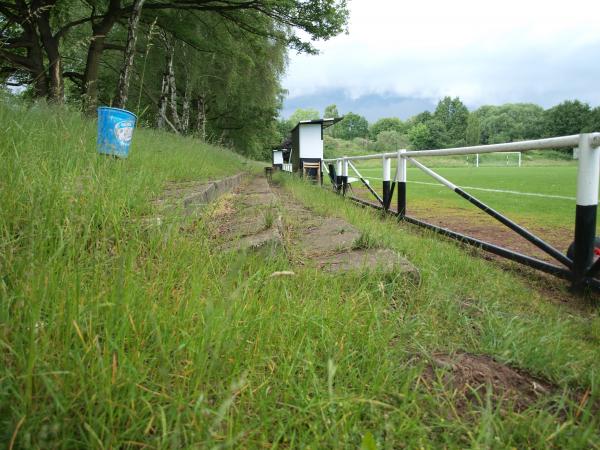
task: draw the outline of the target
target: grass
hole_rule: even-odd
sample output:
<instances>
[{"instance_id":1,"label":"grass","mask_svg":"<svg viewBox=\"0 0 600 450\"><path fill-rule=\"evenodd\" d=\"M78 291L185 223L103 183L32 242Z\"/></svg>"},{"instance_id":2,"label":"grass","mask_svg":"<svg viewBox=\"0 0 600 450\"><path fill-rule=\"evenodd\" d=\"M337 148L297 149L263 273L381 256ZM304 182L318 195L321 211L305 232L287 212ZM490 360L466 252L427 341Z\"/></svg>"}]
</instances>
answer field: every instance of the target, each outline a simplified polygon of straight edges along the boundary
<instances>
[{"instance_id":1,"label":"grass","mask_svg":"<svg viewBox=\"0 0 600 450\"><path fill-rule=\"evenodd\" d=\"M28 110L5 104L0 106L0 236L0 440L19 448L330 448L367 447L587 448L600 446L600 424L593 406L600 396L597 379L600 335L600 319L594 309L559 306L528 285L522 277L500 269L432 235L415 233L294 178L281 178L289 192L319 212L337 215L353 223L372 242L388 245L408 256L421 270L422 284L417 288L393 277L350 275L335 276L291 265L283 253L220 253L207 237L205 216L185 218L176 213L151 226L146 219L157 214L152 202L170 182L217 178L251 166L233 153L162 133L136 129L131 158L120 162L95 155L95 125L72 113L39 107ZM550 398L520 413L502 410L485 401L458 415L455 393L436 382L428 389L419 381L431 352L460 350L486 354L551 380L560 388ZM291 277L269 277L274 272L288 269L297 273ZM591 400L578 405L587 389ZM467 303L477 306L477 314L463 305Z\"/></svg>"},{"instance_id":2,"label":"grass","mask_svg":"<svg viewBox=\"0 0 600 450\"><path fill-rule=\"evenodd\" d=\"M567 199L517 195L504 192L494 192L465 189L469 192L499 211L518 221L540 227L558 227L572 230L574 225L577 168L573 166L563 165L561 166L529 166L519 167L441 168L435 170L440 174L458 186L511 191L568 197ZM438 182L416 168L409 168L407 176L408 184L408 207L438 211L441 216L457 209L467 209L475 211L467 202L442 185L419 184ZM371 186L381 194L381 168L356 166L364 177L371 178Z\"/></svg>"},{"instance_id":3,"label":"grass","mask_svg":"<svg viewBox=\"0 0 600 450\"><path fill-rule=\"evenodd\" d=\"M424 283L417 289L390 293L383 288L379 298L397 297L398 310L386 311L386 305L372 305L380 314L380 328L391 335L394 345L381 346L379 357L361 351L362 358L373 358L373 364L380 364L387 380L399 376L397 369L389 373L387 363L394 361L408 371L385 389L395 390L392 386L405 386L416 375L410 362L414 355L428 355L435 351L467 350L479 354L487 354L549 378L564 389L568 386L595 390L597 366L589 357L588 351L597 352L594 338L578 327L585 323L589 330L597 330L599 321L597 313L579 315L558 306L517 276L494 267L485 261L474 258L461 249L428 233L419 233L410 227L400 227L392 220L378 218L371 210L364 210L335 196L295 180L282 178L288 189L317 212L338 215L347 219L372 241L389 246L408 256L421 270ZM443 417L452 402L452 392L440 392L440 397L418 394L414 397L403 392L407 400L418 399L413 407L401 408L405 422L393 425L399 427L420 424L439 438L419 442L424 446L523 447L578 447L574 441L559 444L541 437L551 429L557 430L561 425L550 426L548 410L536 409L521 415L504 417L500 411L479 410L474 421L453 419L446 423ZM478 312L472 315L464 305L465 301L477 305ZM458 433L458 440L447 439L450 433ZM435 425L420 414L431 414ZM598 445L594 437L587 444ZM440 405L434 406L436 397ZM368 379L364 385L372 385ZM413 447L420 441L412 441Z\"/></svg>"}]
</instances>

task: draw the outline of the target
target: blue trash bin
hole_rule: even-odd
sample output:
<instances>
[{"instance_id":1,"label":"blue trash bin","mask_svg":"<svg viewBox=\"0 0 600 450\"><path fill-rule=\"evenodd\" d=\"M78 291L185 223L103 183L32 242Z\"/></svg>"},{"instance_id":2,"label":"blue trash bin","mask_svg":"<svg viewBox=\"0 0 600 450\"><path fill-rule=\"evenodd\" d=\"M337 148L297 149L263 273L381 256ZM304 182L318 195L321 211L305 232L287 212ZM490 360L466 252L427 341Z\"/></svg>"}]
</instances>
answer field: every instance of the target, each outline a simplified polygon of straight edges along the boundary
<instances>
[{"instance_id":1,"label":"blue trash bin","mask_svg":"<svg viewBox=\"0 0 600 450\"><path fill-rule=\"evenodd\" d=\"M102 154L112 155L121 158L127 158L137 118L135 114L123 109L107 107L98 107L98 126L97 151Z\"/></svg>"}]
</instances>

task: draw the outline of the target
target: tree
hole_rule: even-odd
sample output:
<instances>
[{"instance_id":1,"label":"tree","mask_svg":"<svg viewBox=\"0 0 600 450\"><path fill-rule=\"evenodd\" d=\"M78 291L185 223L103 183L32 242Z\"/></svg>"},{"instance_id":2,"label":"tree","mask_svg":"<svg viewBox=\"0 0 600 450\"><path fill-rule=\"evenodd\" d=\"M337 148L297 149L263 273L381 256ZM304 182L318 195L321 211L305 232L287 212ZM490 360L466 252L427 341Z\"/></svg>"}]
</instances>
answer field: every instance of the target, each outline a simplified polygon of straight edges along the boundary
<instances>
[{"instance_id":1,"label":"tree","mask_svg":"<svg viewBox=\"0 0 600 450\"><path fill-rule=\"evenodd\" d=\"M545 126L544 110L540 106L532 104L519 103L521 104L507 104L499 106L482 106L472 114L479 118L481 133L481 143L486 144L498 143L541 138L544 134Z\"/></svg>"},{"instance_id":2,"label":"tree","mask_svg":"<svg viewBox=\"0 0 600 450\"><path fill-rule=\"evenodd\" d=\"M464 145L465 141L467 122L469 114L468 110L458 97L452 98L448 96L439 101L435 111L433 117L440 122L445 130L442 134L440 146L458 147Z\"/></svg>"},{"instance_id":3,"label":"tree","mask_svg":"<svg viewBox=\"0 0 600 450\"><path fill-rule=\"evenodd\" d=\"M599 106L595 108L590 112L587 126L585 130L587 132L600 132L600 106Z\"/></svg>"},{"instance_id":4,"label":"tree","mask_svg":"<svg viewBox=\"0 0 600 450\"><path fill-rule=\"evenodd\" d=\"M354 113L350 112L344 115L344 119L338 123L336 133L339 138L346 140L351 140L358 137L364 138L368 137L368 130L369 124L366 118Z\"/></svg>"},{"instance_id":5,"label":"tree","mask_svg":"<svg viewBox=\"0 0 600 450\"><path fill-rule=\"evenodd\" d=\"M409 143L410 143L407 136L398 132L394 130L386 130L380 132L377 136L376 145L376 149L379 151L389 152L394 151L408 147Z\"/></svg>"},{"instance_id":6,"label":"tree","mask_svg":"<svg viewBox=\"0 0 600 450\"><path fill-rule=\"evenodd\" d=\"M335 104L331 104L333 105L330 105L325 108L323 117L326 118L336 118L340 117L337 106Z\"/></svg>"},{"instance_id":7,"label":"tree","mask_svg":"<svg viewBox=\"0 0 600 450\"><path fill-rule=\"evenodd\" d=\"M323 118L339 118L340 116L337 105L333 104L329 105L325 108ZM332 137L337 137L337 124L325 129L325 134Z\"/></svg>"},{"instance_id":8,"label":"tree","mask_svg":"<svg viewBox=\"0 0 600 450\"><path fill-rule=\"evenodd\" d=\"M28 74L28 82L35 83L40 73L50 81L50 89L43 88L53 98L60 98L65 74L62 69L63 61L60 51L60 42L72 29L85 27L91 31L83 42L88 42L83 72L70 72L68 76L76 80L81 89L88 110L94 110L97 102L98 84L104 51L112 47L108 40L122 21L130 17L134 10L134 3L125 3L121 0L109 0L105 2L92 2L69 0L20 0L13 2L0 2L0 10L2 25L0 37L0 57L3 63L2 70L18 71ZM187 15L199 20L199 14L204 14L205 19L211 16L217 16L231 28L242 29L247 33L275 41L301 52L317 53L310 40L327 39L344 31L348 20L347 0L289 0L282 2L274 2L270 0L212 0L164 1L154 0L145 5L144 14L151 17L166 11L187 11Z\"/></svg>"},{"instance_id":9,"label":"tree","mask_svg":"<svg viewBox=\"0 0 600 450\"><path fill-rule=\"evenodd\" d=\"M589 105L578 100L572 101L565 101L547 110L545 114L546 118L546 132L548 136L561 136L577 134L583 131L589 123L591 116L591 109Z\"/></svg>"},{"instance_id":10,"label":"tree","mask_svg":"<svg viewBox=\"0 0 600 450\"><path fill-rule=\"evenodd\" d=\"M288 121L291 128L295 127L299 122L309 120L316 120L320 118L320 115L317 109L311 108L304 109L298 108L291 115Z\"/></svg>"},{"instance_id":11,"label":"tree","mask_svg":"<svg viewBox=\"0 0 600 450\"><path fill-rule=\"evenodd\" d=\"M424 111L412 117L408 120L408 126L411 127L417 124L421 123L425 123L432 119L433 115L428 111Z\"/></svg>"},{"instance_id":12,"label":"tree","mask_svg":"<svg viewBox=\"0 0 600 450\"><path fill-rule=\"evenodd\" d=\"M448 134L446 126L439 120L434 117L425 124L429 131L429 140L425 148L430 149L443 148L448 146ZM464 136L461 141L464 142ZM452 145L452 142L449 144Z\"/></svg>"},{"instance_id":13,"label":"tree","mask_svg":"<svg viewBox=\"0 0 600 450\"><path fill-rule=\"evenodd\" d=\"M418 150L431 148L430 141L431 143L431 134L429 128L423 123L418 123L411 127L408 131L407 136L413 150Z\"/></svg>"},{"instance_id":14,"label":"tree","mask_svg":"<svg viewBox=\"0 0 600 450\"><path fill-rule=\"evenodd\" d=\"M128 24L128 33L126 45L124 53L124 59L119 78L117 90L117 97L114 105L119 108L125 108L127 101L132 68L134 60L136 42L137 40L137 29L143 5L145 0L134 0L132 11Z\"/></svg>"},{"instance_id":15,"label":"tree","mask_svg":"<svg viewBox=\"0 0 600 450\"><path fill-rule=\"evenodd\" d=\"M369 132L371 140L376 140L379 134L384 131L395 131L399 133L403 133L407 131L407 126L400 119L396 118L382 118L377 121L371 125Z\"/></svg>"},{"instance_id":16,"label":"tree","mask_svg":"<svg viewBox=\"0 0 600 450\"><path fill-rule=\"evenodd\" d=\"M479 119L476 114L471 113L468 118L466 131L465 142L467 146L472 146L481 144L481 127Z\"/></svg>"}]
</instances>

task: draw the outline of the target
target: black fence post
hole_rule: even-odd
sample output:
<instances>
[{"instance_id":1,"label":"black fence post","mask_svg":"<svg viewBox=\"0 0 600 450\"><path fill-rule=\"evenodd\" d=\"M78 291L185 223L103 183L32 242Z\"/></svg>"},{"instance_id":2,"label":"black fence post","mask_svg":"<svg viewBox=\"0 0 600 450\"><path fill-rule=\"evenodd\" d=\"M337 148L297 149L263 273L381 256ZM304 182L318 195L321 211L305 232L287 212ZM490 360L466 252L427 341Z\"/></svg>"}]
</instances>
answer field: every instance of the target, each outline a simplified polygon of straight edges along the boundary
<instances>
[{"instance_id":1,"label":"black fence post","mask_svg":"<svg viewBox=\"0 0 600 450\"><path fill-rule=\"evenodd\" d=\"M406 159L400 156L407 150L400 150L398 154L398 171L397 169L398 177L397 182L398 186L397 193L397 213L399 219L403 219L406 214L406 182L407 178L406 173Z\"/></svg>"},{"instance_id":2,"label":"black fence post","mask_svg":"<svg viewBox=\"0 0 600 450\"><path fill-rule=\"evenodd\" d=\"M383 183L383 203L384 211L387 211L389 208L391 200L390 196L391 192L391 159L383 157L383 177L382 175Z\"/></svg>"},{"instance_id":3,"label":"black fence post","mask_svg":"<svg viewBox=\"0 0 600 450\"><path fill-rule=\"evenodd\" d=\"M576 291L581 291L585 284L585 279L588 271L592 265L593 261L596 232L596 219L598 203L598 189L600 174L600 147L593 146L591 141L592 136L588 134L581 134L578 149L579 156L577 182L577 190L574 247L574 255L572 273L572 288Z\"/></svg>"}]
</instances>

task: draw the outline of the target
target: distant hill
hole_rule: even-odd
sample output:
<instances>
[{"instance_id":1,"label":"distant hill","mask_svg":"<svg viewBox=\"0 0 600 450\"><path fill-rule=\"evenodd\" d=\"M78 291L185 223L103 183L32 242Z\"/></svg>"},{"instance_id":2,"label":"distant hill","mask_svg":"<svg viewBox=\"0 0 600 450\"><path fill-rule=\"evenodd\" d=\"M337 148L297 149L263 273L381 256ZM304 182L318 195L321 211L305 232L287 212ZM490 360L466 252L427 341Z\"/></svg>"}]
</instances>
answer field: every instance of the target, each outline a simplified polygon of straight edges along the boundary
<instances>
[{"instance_id":1,"label":"distant hill","mask_svg":"<svg viewBox=\"0 0 600 450\"><path fill-rule=\"evenodd\" d=\"M315 108L322 113L327 105L336 104L341 115L350 111L366 117L371 123L383 117L397 117L403 120L427 110L431 111L435 110L436 102L430 99L403 97L392 94L371 94L358 97L353 99L345 90L331 90L285 99L281 116L287 118L297 109Z\"/></svg>"}]
</instances>

